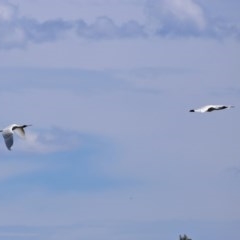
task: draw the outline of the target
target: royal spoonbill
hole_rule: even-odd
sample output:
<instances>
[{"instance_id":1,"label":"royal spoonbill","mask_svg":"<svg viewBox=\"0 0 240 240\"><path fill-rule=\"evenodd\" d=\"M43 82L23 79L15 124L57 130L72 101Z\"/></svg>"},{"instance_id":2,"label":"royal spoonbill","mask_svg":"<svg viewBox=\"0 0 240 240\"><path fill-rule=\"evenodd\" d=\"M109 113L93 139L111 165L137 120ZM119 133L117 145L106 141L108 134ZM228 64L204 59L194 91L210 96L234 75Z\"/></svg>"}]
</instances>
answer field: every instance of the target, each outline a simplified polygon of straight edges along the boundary
<instances>
[{"instance_id":1,"label":"royal spoonbill","mask_svg":"<svg viewBox=\"0 0 240 240\"><path fill-rule=\"evenodd\" d=\"M24 137L25 135L25 133L24 128L32 125L22 125L12 124L1 130L0 129L0 133L1 131L3 136L7 149L8 147L8 151L9 149L10 151L13 144L13 134L14 132L18 134L19 136Z\"/></svg>"},{"instance_id":2,"label":"royal spoonbill","mask_svg":"<svg viewBox=\"0 0 240 240\"><path fill-rule=\"evenodd\" d=\"M217 110L229 109L234 107L235 106L227 105L207 105L200 108L196 109L192 109L188 111L191 112L201 112L199 113L211 112Z\"/></svg>"}]
</instances>

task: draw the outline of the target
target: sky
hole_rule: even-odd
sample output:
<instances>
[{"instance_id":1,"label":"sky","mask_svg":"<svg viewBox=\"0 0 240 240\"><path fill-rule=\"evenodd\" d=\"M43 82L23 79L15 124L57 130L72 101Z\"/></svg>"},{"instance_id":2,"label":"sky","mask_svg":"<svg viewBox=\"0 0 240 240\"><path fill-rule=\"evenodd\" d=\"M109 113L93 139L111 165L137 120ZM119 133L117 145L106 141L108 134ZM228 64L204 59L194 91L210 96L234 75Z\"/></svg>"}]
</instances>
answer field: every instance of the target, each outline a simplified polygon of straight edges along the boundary
<instances>
[{"instance_id":1,"label":"sky","mask_svg":"<svg viewBox=\"0 0 240 240\"><path fill-rule=\"evenodd\" d=\"M240 199L240 147L239 109L240 95L239 66L240 58L240 30L239 1L235 0L76 0L0 0L0 100L1 112L0 125L1 129L13 123L33 125L26 129L26 140L15 137L12 151L8 151L2 138L0 146L0 240L167 240L179 239L179 235L186 234L194 240L239 239L240 211L239 205ZM233 109L208 113L189 113L190 109L200 107L207 104L220 104L235 105Z\"/></svg>"}]
</instances>

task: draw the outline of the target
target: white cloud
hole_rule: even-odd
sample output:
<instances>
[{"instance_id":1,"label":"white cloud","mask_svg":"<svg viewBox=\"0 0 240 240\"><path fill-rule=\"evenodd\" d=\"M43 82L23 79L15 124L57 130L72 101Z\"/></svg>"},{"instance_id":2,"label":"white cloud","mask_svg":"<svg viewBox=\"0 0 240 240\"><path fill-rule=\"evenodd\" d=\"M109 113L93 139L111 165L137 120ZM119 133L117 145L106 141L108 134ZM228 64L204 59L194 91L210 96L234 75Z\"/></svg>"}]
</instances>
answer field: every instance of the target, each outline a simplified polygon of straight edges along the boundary
<instances>
[{"instance_id":1,"label":"white cloud","mask_svg":"<svg viewBox=\"0 0 240 240\"><path fill-rule=\"evenodd\" d=\"M199 5L192 0L151 0L147 1L146 8L147 15L149 20L149 23L153 31L161 35L168 35L172 34L179 35L195 35L205 31L207 26L207 19L203 10L200 5Z\"/></svg>"},{"instance_id":2,"label":"white cloud","mask_svg":"<svg viewBox=\"0 0 240 240\"><path fill-rule=\"evenodd\" d=\"M58 129L53 129L43 130L38 132L31 130L27 129L26 134L25 141L21 139L16 142L18 143L14 145L14 151L18 151L18 150L26 152L37 153L43 153L43 154L55 152L64 151L71 149L80 148L81 146L81 138L78 134L71 131L69 132Z\"/></svg>"},{"instance_id":3,"label":"white cloud","mask_svg":"<svg viewBox=\"0 0 240 240\"><path fill-rule=\"evenodd\" d=\"M199 5L192 0L164 0L164 5L163 7L166 12L166 14L171 13L172 17L176 17L178 21L191 21L196 24L196 25L200 30L204 30L206 26L206 21L203 10Z\"/></svg>"},{"instance_id":4,"label":"white cloud","mask_svg":"<svg viewBox=\"0 0 240 240\"><path fill-rule=\"evenodd\" d=\"M130 20L118 26L111 18L105 16L97 17L93 23L87 23L82 19L68 20L64 20L60 18L51 20L47 20L40 22L34 18L30 18L25 16L20 16L19 13L18 8L10 4L6 1L2 1L0 4L0 33L1 37L0 42L0 48L8 49L26 47L30 43L40 43L56 41L63 38L69 34L67 33L73 32L77 33L77 36L84 39L103 39L126 38L144 36L144 27L136 21Z\"/></svg>"},{"instance_id":5,"label":"white cloud","mask_svg":"<svg viewBox=\"0 0 240 240\"><path fill-rule=\"evenodd\" d=\"M110 39L123 38L142 37L146 36L145 30L144 26L135 21L130 21L126 22L121 25L116 25L114 21L106 16L96 18L95 23L89 24L86 23L82 20L78 20L76 23L78 36L82 38L93 39Z\"/></svg>"},{"instance_id":6,"label":"white cloud","mask_svg":"<svg viewBox=\"0 0 240 240\"><path fill-rule=\"evenodd\" d=\"M9 21L13 19L17 14L17 7L14 5L13 5L6 1L2 0L0 2L0 21Z\"/></svg>"},{"instance_id":7,"label":"white cloud","mask_svg":"<svg viewBox=\"0 0 240 240\"><path fill-rule=\"evenodd\" d=\"M17 22L19 17L18 14L18 9L16 6L11 4L7 1L0 1L0 36L1 34L0 43L0 48L2 48L21 47L25 45L25 41L26 39L25 34L22 28Z\"/></svg>"},{"instance_id":8,"label":"white cloud","mask_svg":"<svg viewBox=\"0 0 240 240\"><path fill-rule=\"evenodd\" d=\"M22 48L27 46L31 43L38 44L48 42L52 42L63 39L73 34L82 39L91 39L96 40L103 39L107 40L139 37L143 38L147 36L175 36L216 37L220 38L229 37L234 37L239 38L239 28L234 24L229 24L225 21L224 25L217 20L212 20L211 16L207 16L206 12L201 5L193 0L148 0L145 7L147 14L147 20L137 20L132 16L125 20L118 23L111 14L106 13L95 17L94 21L88 21L80 16L70 20L59 17L40 21L36 18L23 15L20 15L18 7L10 3L7 1L0 1L0 49Z\"/></svg>"}]
</instances>

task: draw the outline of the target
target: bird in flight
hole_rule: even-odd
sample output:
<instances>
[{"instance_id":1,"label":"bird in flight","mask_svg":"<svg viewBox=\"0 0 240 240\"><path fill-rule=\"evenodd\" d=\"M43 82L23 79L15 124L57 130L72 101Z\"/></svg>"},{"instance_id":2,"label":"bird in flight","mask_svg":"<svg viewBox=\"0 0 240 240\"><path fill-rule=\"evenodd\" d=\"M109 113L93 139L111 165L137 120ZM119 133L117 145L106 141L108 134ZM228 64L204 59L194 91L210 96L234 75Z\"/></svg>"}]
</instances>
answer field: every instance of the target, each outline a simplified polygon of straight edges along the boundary
<instances>
[{"instance_id":1,"label":"bird in flight","mask_svg":"<svg viewBox=\"0 0 240 240\"><path fill-rule=\"evenodd\" d=\"M200 108L196 109L192 109L188 111L191 112L201 112L199 113L211 112L217 110L229 109L235 107L230 105L229 106L225 105L207 105Z\"/></svg>"},{"instance_id":2,"label":"bird in flight","mask_svg":"<svg viewBox=\"0 0 240 240\"><path fill-rule=\"evenodd\" d=\"M13 136L14 132L18 134L19 136L24 137L25 135L25 133L24 128L32 125L22 125L12 124L1 130L0 129L0 133L1 131L3 136L7 149L8 147L8 151L9 149L10 151L13 144Z\"/></svg>"}]
</instances>

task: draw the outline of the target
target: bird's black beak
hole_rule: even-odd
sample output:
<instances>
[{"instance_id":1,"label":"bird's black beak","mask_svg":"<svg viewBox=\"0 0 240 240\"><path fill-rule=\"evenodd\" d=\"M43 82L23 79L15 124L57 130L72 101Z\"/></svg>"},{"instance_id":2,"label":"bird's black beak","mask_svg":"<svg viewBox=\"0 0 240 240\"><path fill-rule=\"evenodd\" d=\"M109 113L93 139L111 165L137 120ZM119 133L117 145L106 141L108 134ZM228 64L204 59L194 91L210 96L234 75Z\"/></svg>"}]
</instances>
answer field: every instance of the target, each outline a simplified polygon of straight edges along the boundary
<instances>
[{"instance_id":1,"label":"bird's black beak","mask_svg":"<svg viewBox=\"0 0 240 240\"><path fill-rule=\"evenodd\" d=\"M27 124L29 125L23 125L23 128L28 127L33 125L31 124Z\"/></svg>"}]
</instances>

